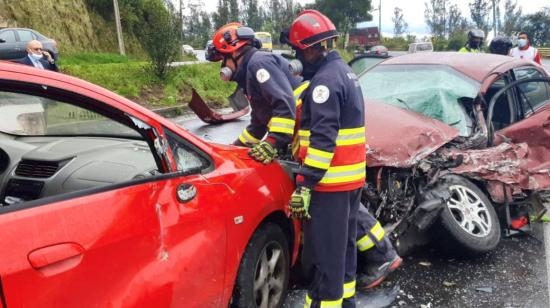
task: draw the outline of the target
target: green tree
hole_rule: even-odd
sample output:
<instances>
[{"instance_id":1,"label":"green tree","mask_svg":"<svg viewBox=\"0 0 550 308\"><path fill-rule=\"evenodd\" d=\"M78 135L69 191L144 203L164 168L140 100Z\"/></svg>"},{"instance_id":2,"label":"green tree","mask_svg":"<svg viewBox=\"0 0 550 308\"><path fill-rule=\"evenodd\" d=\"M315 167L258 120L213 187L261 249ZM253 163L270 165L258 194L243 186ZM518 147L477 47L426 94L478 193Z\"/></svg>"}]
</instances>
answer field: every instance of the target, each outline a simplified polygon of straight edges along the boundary
<instances>
[{"instance_id":1,"label":"green tree","mask_svg":"<svg viewBox=\"0 0 550 308\"><path fill-rule=\"evenodd\" d=\"M314 7L330 18L341 33L342 37L346 37L350 30L359 22L372 20L372 16L370 13L371 9L371 0L349 0L345 1L341 0L316 0L314 6ZM341 41L345 44L344 40Z\"/></svg>"},{"instance_id":2,"label":"green tree","mask_svg":"<svg viewBox=\"0 0 550 308\"><path fill-rule=\"evenodd\" d=\"M260 31L262 27L263 22L262 17L263 17L258 7L258 0L244 0L243 2L245 5L245 24L250 27L256 31Z\"/></svg>"},{"instance_id":3,"label":"green tree","mask_svg":"<svg viewBox=\"0 0 550 308\"><path fill-rule=\"evenodd\" d=\"M162 79L166 77L166 74L169 68L168 64L176 60L180 52L181 40L181 24L178 16L173 10L169 10L162 2L154 0L147 0L145 3L144 20L147 24L147 27L143 28L142 35L143 48L144 48L149 57L152 70L156 76Z\"/></svg>"},{"instance_id":4,"label":"green tree","mask_svg":"<svg viewBox=\"0 0 550 308\"><path fill-rule=\"evenodd\" d=\"M448 0L430 0L427 2L425 2L425 6L424 15L425 21L429 28L432 35L439 38L444 38L446 34L446 9L448 6Z\"/></svg>"},{"instance_id":5,"label":"green tree","mask_svg":"<svg viewBox=\"0 0 550 308\"><path fill-rule=\"evenodd\" d=\"M216 11L212 13L212 20L214 24L214 28L217 29L226 24L229 22L229 12L230 12L228 0L218 0L218 3Z\"/></svg>"},{"instance_id":6,"label":"green tree","mask_svg":"<svg viewBox=\"0 0 550 308\"><path fill-rule=\"evenodd\" d=\"M240 18L239 11L239 5L238 0L226 0L228 1L229 13L229 17L228 15L229 22L235 22L242 21L242 18Z\"/></svg>"},{"instance_id":7,"label":"green tree","mask_svg":"<svg viewBox=\"0 0 550 308\"><path fill-rule=\"evenodd\" d=\"M529 36L529 38L533 45L538 46L543 46L550 43L550 6L542 9L541 11L528 15L523 18L523 26L521 30L527 32Z\"/></svg>"},{"instance_id":8,"label":"green tree","mask_svg":"<svg viewBox=\"0 0 550 308\"><path fill-rule=\"evenodd\" d=\"M522 8L517 6L517 0L506 0L504 4L504 17L503 26L501 29L504 34L510 36L520 31L520 26L522 15Z\"/></svg>"},{"instance_id":9,"label":"green tree","mask_svg":"<svg viewBox=\"0 0 550 308\"><path fill-rule=\"evenodd\" d=\"M458 33L464 33L469 29L468 20L463 16L461 11L455 3L448 8L447 16L447 32L450 38L454 36Z\"/></svg>"},{"instance_id":10,"label":"green tree","mask_svg":"<svg viewBox=\"0 0 550 308\"><path fill-rule=\"evenodd\" d=\"M489 30L489 17L491 13L491 5L489 0L475 0L469 4L471 18L474 23L476 27L482 30L487 34Z\"/></svg>"},{"instance_id":11,"label":"green tree","mask_svg":"<svg viewBox=\"0 0 550 308\"><path fill-rule=\"evenodd\" d=\"M402 8L396 7L394 9L394 16L392 17L392 21L394 24L394 36L396 37L400 37L408 30L408 26L407 22L405 22Z\"/></svg>"}]
</instances>

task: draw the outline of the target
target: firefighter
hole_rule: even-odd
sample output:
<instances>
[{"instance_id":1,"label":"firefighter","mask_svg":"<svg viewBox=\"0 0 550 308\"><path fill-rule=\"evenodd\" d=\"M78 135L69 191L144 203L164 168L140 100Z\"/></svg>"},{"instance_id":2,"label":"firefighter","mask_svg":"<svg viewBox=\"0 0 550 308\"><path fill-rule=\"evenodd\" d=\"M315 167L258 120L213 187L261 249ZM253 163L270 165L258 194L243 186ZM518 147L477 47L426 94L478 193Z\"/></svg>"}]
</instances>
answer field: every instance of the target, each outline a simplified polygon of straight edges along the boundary
<instances>
[{"instance_id":1,"label":"firefighter","mask_svg":"<svg viewBox=\"0 0 550 308\"><path fill-rule=\"evenodd\" d=\"M481 49L485 35L484 31L479 29L473 29L468 32L468 40L464 47L462 47L459 51L459 52L466 53L481 53L482 51Z\"/></svg>"},{"instance_id":2,"label":"firefighter","mask_svg":"<svg viewBox=\"0 0 550 308\"><path fill-rule=\"evenodd\" d=\"M207 50L207 60L214 62L223 61L219 76L226 81L234 81L242 88L249 99L251 107L251 122L233 143L234 145L252 147L248 154L254 159L263 163L269 163L285 151L293 136L295 123L295 107L293 91L299 84L299 80L289 72L288 61L281 56L268 52L259 51L261 44L254 37L254 31L250 28L236 22L222 26L215 32L212 43Z\"/></svg>"},{"instance_id":3,"label":"firefighter","mask_svg":"<svg viewBox=\"0 0 550 308\"><path fill-rule=\"evenodd\" d=\"M363 96L356 76L333 48L338 34L333 24L326 16L315 10L305 10L292 22L288 39L303 67L302 77L311 82L302 97L302 113L300 121L298 158L301 163L296 179L297 187L291 198L289 207L292 217L305 220L303 225L304 239L302 258L304 273L309 282L306 300L306 307L355 307L355 302L357 246L356 241L361 191L365 181L366 154L365 139L365 120ZM370 223L374 225L366 231L366 239L361 243L366 251L384 242L384 231L378 222Z\"/></svg>"},{"instance_id":4,"label":"firefighter","mask_svg":"<svg viewBox=\"0 0 550 308\"><path fill-rule=\"evenodd\" d=\"M402 261L386 234L380 223L369 213L365 207L361 205L359 208L357 218L357 248L361 265L361 272L357 282L358 289L369 289L378 286L387 276L401 265ZM301 75L305 81L294 92L296 100L296 133L300 125L302 100L304 91L309 87L309 81L312 77L313 73L310 66L306 66L306 72L303 71L304 67L301 60L295 59L290 62L291 73L295 75ZM281 32L280 39L281 44L287 44L296 50L289 38L290 30L285 30ZM297 147L296 140L293 139L293 144L292 146L294 157L297 158Z\"/></svg>"}]
</instances>

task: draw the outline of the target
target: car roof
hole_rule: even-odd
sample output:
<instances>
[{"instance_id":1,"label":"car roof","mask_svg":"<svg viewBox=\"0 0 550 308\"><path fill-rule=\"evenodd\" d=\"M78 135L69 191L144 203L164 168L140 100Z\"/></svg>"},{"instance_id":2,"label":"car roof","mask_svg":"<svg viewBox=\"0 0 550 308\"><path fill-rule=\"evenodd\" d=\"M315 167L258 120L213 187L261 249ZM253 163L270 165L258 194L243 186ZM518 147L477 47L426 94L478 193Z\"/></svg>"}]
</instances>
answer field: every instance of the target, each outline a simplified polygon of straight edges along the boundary
<instances>
[{"instance_id":1,"label":"car roof","mask_svg":"<svg viewBox=\"0 0 550 308\"><path fill-rule=\"evenodd\" d=\"M496 71L500 72L499 67L507 67L505 68L533 65L531 61L516 59L512 57L492 54L478 53L439 52L434 52L430 53L415 53L407 54L389 59L379 64L380 65L426 64L429 65L447 65L476 80L481 82L491 73Z\"/></svg>"}]
</instances>

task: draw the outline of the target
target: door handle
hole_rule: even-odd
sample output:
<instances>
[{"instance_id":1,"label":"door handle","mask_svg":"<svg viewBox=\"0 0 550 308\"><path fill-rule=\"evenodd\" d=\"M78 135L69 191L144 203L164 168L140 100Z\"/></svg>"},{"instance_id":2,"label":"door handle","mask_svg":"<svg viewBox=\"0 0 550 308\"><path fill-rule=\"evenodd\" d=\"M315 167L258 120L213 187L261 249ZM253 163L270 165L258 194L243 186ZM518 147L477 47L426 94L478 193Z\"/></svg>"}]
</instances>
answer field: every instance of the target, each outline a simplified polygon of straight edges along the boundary
<instances>
[{"instance_id":1,"label":"door handle","mask_svg":"<svg viewBox=\"0 0 550 308\"><path fill-rule=\"evenodd\" d=\"M195 198L197 192L195 186L191 184L182 184L177 187L177 191L176 193L178 200L182 203L188 202Z\"/></svg>"},{"instance_id":2,"label":"door handle","mask_svg":"<svg viewBox=\"0 0 550 308\"><path fill-rule=\"evenodd\" d=\"M67 243L62 243L36 249L32 251L28 254L28 260L32 267L48 276L63 272L73 268L79 264L82 258L82 255L85 250L82 246L76 243L71 242Z\"/></svg>"}]
</instances>

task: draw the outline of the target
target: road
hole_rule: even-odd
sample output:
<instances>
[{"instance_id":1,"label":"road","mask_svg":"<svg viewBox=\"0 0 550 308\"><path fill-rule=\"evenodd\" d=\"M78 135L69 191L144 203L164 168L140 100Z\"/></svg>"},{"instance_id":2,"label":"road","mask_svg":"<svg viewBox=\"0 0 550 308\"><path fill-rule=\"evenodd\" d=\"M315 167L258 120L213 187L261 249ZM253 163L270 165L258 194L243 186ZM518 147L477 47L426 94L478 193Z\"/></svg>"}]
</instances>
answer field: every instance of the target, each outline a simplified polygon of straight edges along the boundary
<instances>
[{"instance_id":1,"label":"road","mask_svg":"<svg viewBox=\"0 0 550 308\"><path fill-rule=\"evenodd\" d=\"M550 239L550 228L537 225L534 232L534 237L522 236L503 238L497 249L491 253L478 258L469 260L443 254L434 246L429 246L413 255L405 258L404 265L375 291L370 293L370 303L357 305L362 308L384 307L383 303L388 299L387 293L399 289L397 296L391 307L527 307L539 308L548 307L549 295L546 254L549 246L544 244L545 239ZM249 117L244 117L236 121L220 125L207 125L194 117L180 117L173 120L193 133L208 141L226 144L235 140L249 121ZM301 281L294 281L288 300L295 302L285 305L289 308L302 298L303 291Z\"/></svg>"}]
</instances>

